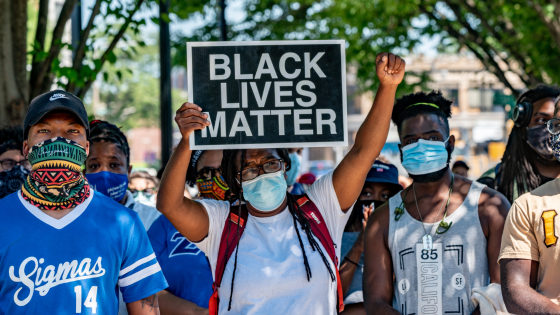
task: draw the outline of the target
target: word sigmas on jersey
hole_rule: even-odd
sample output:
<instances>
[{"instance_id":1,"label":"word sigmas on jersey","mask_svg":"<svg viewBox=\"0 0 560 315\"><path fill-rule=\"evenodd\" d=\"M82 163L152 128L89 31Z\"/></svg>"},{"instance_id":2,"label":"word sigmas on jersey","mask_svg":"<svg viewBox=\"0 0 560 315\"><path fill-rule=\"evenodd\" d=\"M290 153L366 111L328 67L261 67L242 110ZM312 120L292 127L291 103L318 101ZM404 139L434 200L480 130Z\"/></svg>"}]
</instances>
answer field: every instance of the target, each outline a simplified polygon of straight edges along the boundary
<instances>
[{"instance_id":1,"label":"word sigmas on jersey","mask_svg":"<svg viewBox=\"0 0 560 315\"><path fill-rule=\"evenodd\" d=\"M38 291L40 296L44 296L48 293L50 289L61 284L93 278L100 277L105 274L105 270L102 266L101 262L102 258L98 257L92 268L91 265L92 260L86 257L78 264L77 259L70 262L66 262L59 264L57 270L54 265L49 265L43 268L39 266L45 262L43 258L38 259L35 257L27 257L21 264L19 268L18 278L15 274L15 270L14 266L9 266L9 275L11 280L15 282L19 282L28 287L30 291L28 296L24 300L19 299L20 291L24 288L19 288L14 295L14 302L19 306L23 306L29 303L33 296L34 291ZM26 275L25 271L28 264L32 264L32 271Z\"/></svg>"}]
</instances>

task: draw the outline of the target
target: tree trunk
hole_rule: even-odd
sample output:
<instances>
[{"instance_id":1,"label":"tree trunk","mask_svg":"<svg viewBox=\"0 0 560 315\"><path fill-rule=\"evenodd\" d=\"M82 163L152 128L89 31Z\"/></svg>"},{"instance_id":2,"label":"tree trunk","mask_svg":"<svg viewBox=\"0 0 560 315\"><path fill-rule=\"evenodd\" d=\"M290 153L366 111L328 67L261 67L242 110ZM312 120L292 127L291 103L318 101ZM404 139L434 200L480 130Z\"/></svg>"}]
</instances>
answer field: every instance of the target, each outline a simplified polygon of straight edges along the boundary
<instances>
[{"instance_id":1,"label":"tree trunk","mask_svg":"<svg viewBox=\"0 0 560 315\"><path fill-rule=\"evenodd\" d=\"M0 0L0 38L0 125L11 125L22 124L27 109L28 99L28 87L26 66L27 12L27 1Z\"/></svg>"}]
</instances>

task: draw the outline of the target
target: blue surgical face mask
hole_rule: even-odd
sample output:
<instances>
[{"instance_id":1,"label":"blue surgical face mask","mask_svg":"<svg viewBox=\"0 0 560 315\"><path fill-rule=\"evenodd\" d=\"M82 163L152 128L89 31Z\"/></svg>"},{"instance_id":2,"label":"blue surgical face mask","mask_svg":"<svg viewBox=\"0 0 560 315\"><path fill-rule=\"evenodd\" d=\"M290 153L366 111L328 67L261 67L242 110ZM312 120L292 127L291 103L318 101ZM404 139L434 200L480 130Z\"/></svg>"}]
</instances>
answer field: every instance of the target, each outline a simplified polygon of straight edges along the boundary
<instances>
[{"instance_id":1,"label":"blue surgical face mask","mask_svg":"<svg viewBox=\"0 0 560 315\"><path fill-rule=\"evenodd\" d=\"M437 141L431 141L420 139L416 143L410 144L402 148L403 161L402 164L409 174L414 175L420 175L429 174L440 170L444 168L448 165L448 158L449 154L446 148L447 139L445 142Z\"/></svg>"},{"instance_id":2,"label":"blue surgical face mask","mask_svg":"<svg viewBox=\"0 0 560 315\"><path fill-rule=\"evenodd\" d=\"M286 181L288 186L293 186L295 183L301 167L301 162L299 154L295 152L289 154L289 155L291 162L291 168L286 173L287 177Z\"/></svg>"},{"instance_id":3,"label":"blue surgical face mask","mask_svg":"<svg viewBox=\"0 0 560 315\"><path fill-rule=\"evenodd\" d=\"M124 197L126 193L128 186L128 178L127 174L118 174L106 171L102 171L96 173L86 174L86 177L90 185L94 190L114 199L115 201L120 202Z\"/></svg>"},{"instance_id":4,"label":"blue surgical face mask","mask_svg":"<svg viewBox=\"0 0 560 315\"><path fill-rule=\"evenodd\" d=\"M244 199L250 203L255 208L260 211L267 212L277 209L282 203L286 197L287 184L282 170L275 173L263 174L252 180L243 182L242 185Z\"/></svg>"}]
</instances>

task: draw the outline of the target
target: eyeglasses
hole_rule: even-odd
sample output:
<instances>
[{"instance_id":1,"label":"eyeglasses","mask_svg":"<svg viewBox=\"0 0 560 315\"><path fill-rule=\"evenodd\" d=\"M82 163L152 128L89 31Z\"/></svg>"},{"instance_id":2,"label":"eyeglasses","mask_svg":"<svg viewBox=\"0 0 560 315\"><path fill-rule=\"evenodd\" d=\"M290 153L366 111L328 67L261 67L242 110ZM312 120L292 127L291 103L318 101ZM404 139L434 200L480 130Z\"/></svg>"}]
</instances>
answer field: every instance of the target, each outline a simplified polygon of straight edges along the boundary
<instances>
[{"instance_id":1,"label":"eyeglasses","mask_svg":"<svg viewBox=\"0 0 560 315\"><path fill-rule=\"evenodd\" d=\"M269 161L265 163L265 164L245 169L237 173L237 175L241 175L241 179L244 181L248 181L254 179L259 176L261 168L265 174L274 173L279 171L283 169L284 165L284 161L280 159L276 160Z\"/></svg>"},{"instance_id":2,"label":"eyeglasses","mask_svg":"<svg viewBox=\"0 0 560 315\"><path fill-rule=\"evenodd\" d=\"M219 170L219 169L214 168L210 167L204 167L198 171L197 174L197 179L209 180L213 178Z\"/></svg>"},{"instance_id":3,"label":"eyeglasses","mask_svg":"<svg viewBox=\"0 0 560 315\"><path fill-rule=\"evenodd\" d=\"M137 197L139 193L141 193L146 197L151 197L157 191L153 188L145 188L147 189L143 190L130 189L131 194L132 192L133 197Z\"/></svg>"},{"instance_id":4,"label":"eyeglasses","mask_svg":"<svg viewBox=\"0 0 560 315\"><path fill-rule=\"evenodd\" d=\"M7 159L0 161L0 162L2 169L6 171L11 169L17 165L21 165L23 167L28 170L31 170L31 166L30 162L26 159L20 161L16 161L11 159Z\"/></svg>"},{"instance_id":5,"label":"eyeglasses","mask_svg":"<svg viewBox=\"0 0 560 315\"><path fill-rule=\"evenodd\" d=\"M560 132L560 119L554 118L552 119L550 119L547 123L547 128L549 132L550 133L554 135L559 134Z\"/></svg>"}]
</instances>

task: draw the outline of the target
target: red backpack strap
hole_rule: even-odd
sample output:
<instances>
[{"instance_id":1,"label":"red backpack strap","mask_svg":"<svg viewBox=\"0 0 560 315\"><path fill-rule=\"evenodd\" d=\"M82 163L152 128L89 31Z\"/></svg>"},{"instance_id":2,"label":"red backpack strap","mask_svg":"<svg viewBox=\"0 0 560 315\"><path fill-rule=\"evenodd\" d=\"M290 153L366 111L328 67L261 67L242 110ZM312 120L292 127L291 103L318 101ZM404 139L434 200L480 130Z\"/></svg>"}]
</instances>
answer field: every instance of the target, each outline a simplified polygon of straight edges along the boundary
<instances>
[{"instance_id":1,"label":"red backpack strap","mask_svg":"<svg viewBox=\"0 0 560 315\"><path fill-rule=\"evenodd\" d=\"M221 284L226 265L238 244L237 230L239 227L239 239L244 231L248 217L248 212L245 205L242 205L241 210L240 217L238 217L239 206L230 206L230 212L226 220L222 234L219 249L215 273L215 279L213 285L213 292L209 302L209 315L218 315L218 305L219 301L218 296L218 288Z\"/></svg>"},{"instance_id":2,"label":"red backpack strap","mask_svg":"<svg viewBox=\"0 0 560 315\"><path fill-rule=\"evenodd\" d=\"M313 233L319 240L327 252L335 266L336 271L337 283L338 309L339 313L344 311L343 294L339 272L338 265L339 264L334 243L331 237L327 226L317 206L305 195L301 196L296 196L297 203L310 222L310 226Z\"/></svg>"}]
</instances>

